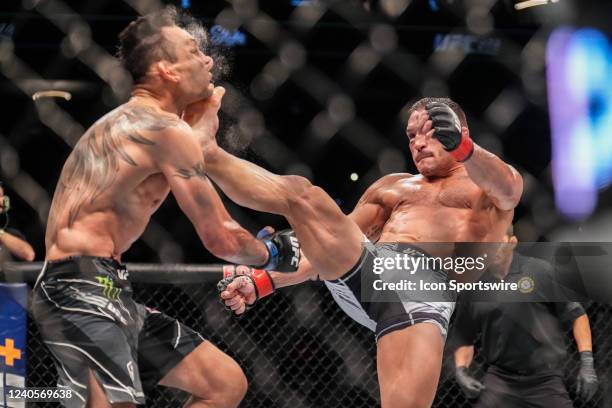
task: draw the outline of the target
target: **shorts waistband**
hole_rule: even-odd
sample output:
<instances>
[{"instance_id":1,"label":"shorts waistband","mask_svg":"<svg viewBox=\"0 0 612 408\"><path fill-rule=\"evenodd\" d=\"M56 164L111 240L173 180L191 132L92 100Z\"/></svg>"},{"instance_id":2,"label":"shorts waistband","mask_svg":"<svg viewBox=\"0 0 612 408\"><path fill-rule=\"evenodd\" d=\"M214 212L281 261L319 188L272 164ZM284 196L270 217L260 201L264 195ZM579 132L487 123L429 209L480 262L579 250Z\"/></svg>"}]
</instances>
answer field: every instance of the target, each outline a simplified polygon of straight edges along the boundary
<instances>
[{"instance_id":1,"label":"shorts waistband","mask_svg":"<svg viewBox=\"0 0 612 408\"><path fill-rule=\"evenodd\" d=\"M84 255L75 255L67 257L44 261L49 265L59 264L73 261L86 260L97 260L112 263L114 263L119 266L124 267L126 265L111 257L107 257Z\"/></svg>"},{"instance_id":2,"label":"shorts waistband","mask_svg":"<svg viewBox=\"0 0 612 408\"><path fill-rule=\"evenodd\" d=\"M424 256L430 258L434 257L416 245L409 243L402 242L396 243L384 242L386 243L377 243L376 246L378 248L383 248L392 247L393 250L399 250L399 246L403 247L404 251L408 249L420 256Z\"/></svg>"},{"instance_id":3,"label":"shorts waistband","mask_svg":"<svg viewBox=\"0 0 612 408\"><path fill-rule=\"evenodd\" d=\"M50 278L73 279L83 279L96 280L101 277L107 276L117 281L117 283L125 282L126 287L129 285L128 278L127 266L111 257L102 257L94 256L79 255L46 261L36 282Z\"/></svg>"}]
</instances>

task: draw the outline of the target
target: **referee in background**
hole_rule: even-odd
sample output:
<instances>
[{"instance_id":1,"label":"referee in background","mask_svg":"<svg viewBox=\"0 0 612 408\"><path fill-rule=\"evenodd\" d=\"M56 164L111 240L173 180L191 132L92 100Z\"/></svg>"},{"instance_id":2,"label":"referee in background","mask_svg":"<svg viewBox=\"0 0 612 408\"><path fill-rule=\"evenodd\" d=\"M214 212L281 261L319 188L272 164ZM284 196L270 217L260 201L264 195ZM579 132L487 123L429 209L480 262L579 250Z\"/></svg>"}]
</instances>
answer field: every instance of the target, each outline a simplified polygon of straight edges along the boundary
<instances>
[{"instance_id":1,"label":"referee in background","mask_svg":"<svg viewBox=\"0 0 612 408\"><path fill-rule=\"evenodd\" d=\"M9 197L5 195L2 182L0 182L0 214L4 216L5 224L4 226L0 227L0 265L7 261L11 261L15 259L29 261L33 261L35 257L35 253L32 247L27 241L24 235L19 230L12 228L7 228L8 220L8 212L10 208L10 201Z\"/></svg>"},{"instance_id":2,"label":"referee in background","mask_svg":"<svg viewBox=\"0 0 612 408\"><path fill-rule=\"evenodd\" d=\"M476 399L474 408L552 407L559 408L573 407L563 380L564 375L563 366L568 357L564 338L567 324L572 324L574 337L582 361L577 380L577 392L585 400L590 400L598 389L598 380L593 361L591 334L588 317L580 303L524 302L471 302L462 301L459 306L451 338L455 347L456 380L468 398ZM526 257L514 252L517 242L511 226L505 238L507 243L499 252L485 279L491 281L502 279L507 282L516 282L523 276L533 277L533 282L551 282L553 267L544 260ZM474 345L478 332L482 332L481 352L488 367L482 383L469 375L468 369L474 354Z\"/></svg>"}]
</instances>

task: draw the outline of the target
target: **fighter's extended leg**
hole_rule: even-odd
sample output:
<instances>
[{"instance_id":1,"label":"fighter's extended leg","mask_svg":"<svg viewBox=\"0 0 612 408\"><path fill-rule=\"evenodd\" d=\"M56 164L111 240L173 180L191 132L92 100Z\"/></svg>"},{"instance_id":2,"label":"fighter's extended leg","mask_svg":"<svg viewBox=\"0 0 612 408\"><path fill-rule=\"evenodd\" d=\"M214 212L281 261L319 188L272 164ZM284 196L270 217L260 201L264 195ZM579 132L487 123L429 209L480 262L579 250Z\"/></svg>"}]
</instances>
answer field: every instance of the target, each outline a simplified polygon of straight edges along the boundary
<instances>
[{"instance_id":1,"label":"fighter's extended leg","mask_svg":"<svg viewBox=\"0 0 612 408\"><path fill-rule=\"evenodd\" d=\"M444 343L439 328L432 324L426 323L422 323L389 333L380 338L377 345L377 366L381 395L381 404L383 408L421 408L430 407L433 401L439 380Z\"/></svg>"},{"instance_id":2,"label":"fighter's extended leg","mask_svg":"<svg viewBox=\"0 0 612 408\"><path fill-rule=\"evenodd\" d=\"M319 271L321 279L334 279L339 277L355 265L360 256L363 234L357 225L344 214L333 200L320 188L312 185L307 179L297 176L282 176L274 174L254 164L231 155L216 146L209 146L205 151L206 172L220 187L229 198L238 204L255 210L283 215L291 225L300 241L302 250L314 268Z\"/></svg>"}]
</instances>

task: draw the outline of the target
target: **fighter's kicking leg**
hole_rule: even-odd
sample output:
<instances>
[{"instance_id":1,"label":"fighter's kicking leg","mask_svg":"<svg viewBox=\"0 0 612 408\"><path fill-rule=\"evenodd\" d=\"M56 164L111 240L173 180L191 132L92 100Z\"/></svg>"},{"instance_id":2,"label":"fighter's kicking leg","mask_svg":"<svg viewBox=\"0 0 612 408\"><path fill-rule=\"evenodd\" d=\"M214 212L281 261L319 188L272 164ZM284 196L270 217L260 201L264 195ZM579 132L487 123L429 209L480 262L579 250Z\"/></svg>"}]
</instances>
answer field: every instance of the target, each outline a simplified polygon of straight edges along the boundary
<instances>
[{"instance_id":1,"label":"fighter's kicking leg","mask_svg":"<svg viewBox=\"0 0 612 408\"><path fill-rule=\"evenodd\" d=\"M206 172L219 186L230 199L238 204L255 210L277 214L285 217L294 230L300 242L302 250L314 268L319 272L321 279L330 280L340 277L355 265L362 253L363 234L357 225L345 215L324 190L311 184L307 179L297 176L278 176L254 164L231 155L214 145L208 147L205 151Z\"/></svg>"},{"instance_id":2,"label":"fighter's kicking leg","mask_svg":"<svg viewBox=\"0 0 612 408\"><path fill-rule=\"evenodd\" d=\"M182 116L189 123L200 142L205 157L204 164L206 173L223 191L235 203L255 210L284 216L295 231L303 252L322 279L336 279L353 267L360 257L362 250L363 235L358 226L344 215L335 202L321 189L312 185L307 179L297 176L278 176L254 164L231 155L219 148L215 139L215 132L210 131L211 126L218 122L217 114L225 91L222 87L216 87L211 97L189 106Z\"/></svg>"},{"instance_id":3,"label":"fighter's kicking leg","mask_svg":"<svg viewBox=\"0 0 612 408\"><path fill-rule=\"evenodd\" d=\"M294 230L299 240L302 250L314 268L319 272L321 279L337 279L353 267L361 255L363 239L363 234L357 225L346 216L332 199L320 188L312 185L307 179L296 176L280 176L269 172L254 164L231 155L218 148L208 150L206 157L206 172L232 201L245 207L284 216Z\"/></svg>"}]
</instances>

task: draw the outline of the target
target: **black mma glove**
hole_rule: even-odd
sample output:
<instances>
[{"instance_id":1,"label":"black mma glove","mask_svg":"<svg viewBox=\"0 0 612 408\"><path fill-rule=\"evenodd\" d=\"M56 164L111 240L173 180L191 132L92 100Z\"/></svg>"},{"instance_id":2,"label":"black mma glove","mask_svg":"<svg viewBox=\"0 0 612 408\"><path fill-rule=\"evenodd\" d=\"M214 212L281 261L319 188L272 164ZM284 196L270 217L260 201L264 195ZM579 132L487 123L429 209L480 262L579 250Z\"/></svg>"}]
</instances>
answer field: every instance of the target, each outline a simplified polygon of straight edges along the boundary
<instances>
[{"instance_id":1,"label":"black mma glove","mask_svg":"<svg viewBox=\"0 0 612 408\"><path fill-rule=\"evenodd\" d=\"M295 272L298 268L300 260L300 244L293 230L288 229L275 232L271 232L268 228L264 228L257 234L257 238L261 240L267 247L269 256L267 262L263 265L253 266L254 269L268 270L282 272Z\"/></svg>"},{"instance_id":2,"label":"black mma glove","mask_svg":"<svg viewBox=\"0 0 612 408\"><path fill-rule=\"evenodd\" d=\"M469 375L467 367L461 366L463 367L457 367L455 372L456 380L459 385L468 399L474 399L478 397L482 391L486 388L481 382L477 380L473 377Z\"/></svg>"},{"instance_id":3,"label":"black mma glove","mask_svg":"<svg viewBox=\"0 0 612 408\"><path fill-rule=\"evenodd\" d=\"M462 134L462 127L459 119L456 113L446 104L439 102L431 102L426 105L426 109L429 117L432 122L432 126L435 130L433 137L439 140L445 150L449 152L457 162L463 162L469 159L473 153L474 149L474 145L468 133Z\"/></svg>"},{"instance_id":4,"label":"black mma glove","mask_svg":"<svg viewBox=\"0 0 612 408\"><path fill-rule=\"evenodd\" d=\"M594 366L594 359L591 351L584 351L580 353L581 364L577 380L577 392L583 400L588 401L594 396L597 391L599 384L598 378Z\"/></svg>"}]
</instances>

